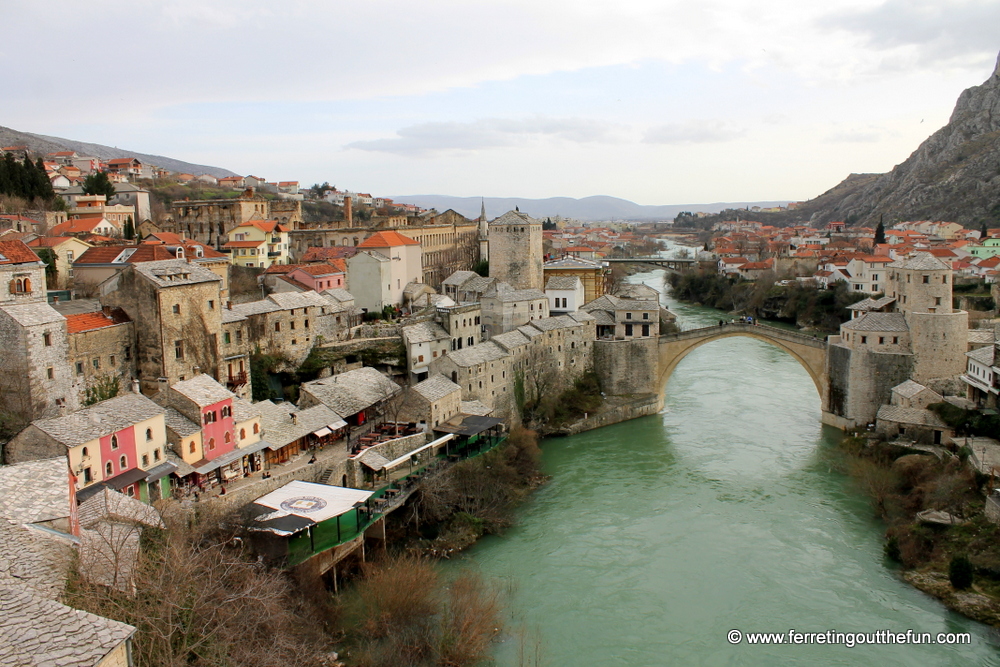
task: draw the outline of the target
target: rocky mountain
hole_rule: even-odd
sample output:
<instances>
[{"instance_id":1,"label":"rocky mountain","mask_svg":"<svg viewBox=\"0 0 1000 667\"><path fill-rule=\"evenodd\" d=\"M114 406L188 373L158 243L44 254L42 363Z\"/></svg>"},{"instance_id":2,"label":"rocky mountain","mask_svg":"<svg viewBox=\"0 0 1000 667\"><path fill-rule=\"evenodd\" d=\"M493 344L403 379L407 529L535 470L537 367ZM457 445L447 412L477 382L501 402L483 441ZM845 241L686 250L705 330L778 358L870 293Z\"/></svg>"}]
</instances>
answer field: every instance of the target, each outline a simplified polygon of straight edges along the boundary
<instances>
[{"instance_id":1,"label":"rocky mountain","mask_svg":"<svg viewBox=\"0 0 1000 667\"><path fill-rule=\"evenodd\" d=\"M977 229L984 221L993 226L1000 226L1000 57L995 72L983 84L965 90L960 96L948 123L921 144L909 158L884 175L853 174L833 189L801 205L787 217L818 224L838 220L873 226L882 218L887 224L894 221L927 219L953 221Z\"/></svg>"},{"instance_id":2,"label":"rocky mountain","mask_svg":"<svg viewBox=\"0 0 1000 667\"><path fill-rule=\"evenodd\" d=\"M70 150L88 156L97 157L105 160L118 158L135 157L144 163L155 165L172 171L188 173L196 175L205 174L220 177L237 175L233 172L222 168L191 163L167 157L120 149L103 145L23 132L0 126L0 146L25 145L33 152L41 154Z\"/></svg>"},{"instance_id":3,"label":"rocky mountain","mask_svg":"<svg viewBox=\"0 0 1000 667\"><path fill-rule=\"evenodd\" d=\"M457 197L437 195L392 196L395 202L414 204L426 208L435 208L440 211L452 209L467 217L476 218L480 215L482 203L485 202L487 217L492 219L516 207L536 218L554 217L559 216L584 221L628 220L633 221L670 221L681 211L696 211L715 212L728 208L756 206L765 207L784 205L788 201L772 202L743 202L656 206L642 205L623 199L607 196L594 196L578 199L566 197L557 197L544 199L480 197Z\"/></svg>"}]
</instances>

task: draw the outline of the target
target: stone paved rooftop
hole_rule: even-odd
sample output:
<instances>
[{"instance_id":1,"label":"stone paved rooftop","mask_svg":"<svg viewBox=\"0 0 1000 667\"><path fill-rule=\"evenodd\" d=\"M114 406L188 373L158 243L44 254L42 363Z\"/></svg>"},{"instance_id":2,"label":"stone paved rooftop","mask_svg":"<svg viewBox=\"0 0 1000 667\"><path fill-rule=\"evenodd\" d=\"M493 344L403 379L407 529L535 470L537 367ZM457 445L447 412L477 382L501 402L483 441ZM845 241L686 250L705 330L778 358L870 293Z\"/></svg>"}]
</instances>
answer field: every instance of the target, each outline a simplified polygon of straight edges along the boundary
<instances>
[{"instance_id":1,"label":"stone paved rooftop","mask_svg":"<svg viewBox=\"0 0 1000 667\"><path fill-rule=\"evenodd\" d=\"M65 416L42 420L36 420L33 425L68 447L74 447L118 431L127 427L164 413L164 409L145 396L129 392L104 401Z\"/></svg>"},{"instance_id":2,"label":"stone paved rooftop","mask_svg":"<svg viewBox=\"0 0 1000 667\"><path fill-rule=\"evenodd\" d=\"M70 513L70 505L68 465L65 456L4 466L0 466L0 517L10 519L24 524L50 521L68 517Z\"/></svg>"},{"instance_id":3,"label":"stone paved rooftop","mask_svg":"<svg viewBox=\"0 0 1000 667\"><path fill-rule=\"evenodd\" d=\"M454 392L461 392L461 387L440 374L435 374L424 380L413 387L413 391L420 395L428 401L431 402L437 401Z\"/></svg>"},{"instance_id":4,"label":"stone paved rooftop","mask_svg":"<svg viewBox=\"0 0 1000 667\"><path fill-rule=\"evenodd\" d=\"M201 407L206 407L228 399L233 399L235 395L210 376L203 373L190 379L179 382L171 386L172 390L189 399Z\"/></svg>"}]
</instances>

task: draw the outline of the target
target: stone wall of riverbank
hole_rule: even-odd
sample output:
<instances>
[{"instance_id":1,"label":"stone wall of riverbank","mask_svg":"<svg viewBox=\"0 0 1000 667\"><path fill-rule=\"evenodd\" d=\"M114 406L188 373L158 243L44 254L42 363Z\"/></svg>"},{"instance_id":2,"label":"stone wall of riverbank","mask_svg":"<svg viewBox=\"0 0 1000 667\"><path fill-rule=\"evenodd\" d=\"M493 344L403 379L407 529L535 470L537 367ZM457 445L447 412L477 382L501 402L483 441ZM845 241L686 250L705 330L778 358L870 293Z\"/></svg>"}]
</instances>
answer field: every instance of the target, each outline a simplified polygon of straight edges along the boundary
<instances>
[{"instance_id":1,"label":"stone wall of riverbank","mask_svg":"<svg viewBox=\"0 0 1000 667\"><path fill-rule=\"evenodd\" d=\"M658 413L661 408L658 395L654 394L643 394L632 398L610 397L604 405L595 413L560 429L551 435L572 435L602 427Z\"/></svg>"}]
</instances>

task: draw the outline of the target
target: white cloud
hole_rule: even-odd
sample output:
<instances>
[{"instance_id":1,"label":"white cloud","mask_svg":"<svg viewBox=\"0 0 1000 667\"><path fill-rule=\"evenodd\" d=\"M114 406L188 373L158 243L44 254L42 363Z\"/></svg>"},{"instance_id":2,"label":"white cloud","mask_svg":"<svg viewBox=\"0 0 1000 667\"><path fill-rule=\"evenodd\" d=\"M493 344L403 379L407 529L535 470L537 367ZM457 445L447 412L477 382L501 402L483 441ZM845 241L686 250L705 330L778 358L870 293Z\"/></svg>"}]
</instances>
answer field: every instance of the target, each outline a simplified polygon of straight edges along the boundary
<instances>
[{"instance_id":1,"label":"white cloud","mask_svg":"<svg viewBox=\"0 0 1000 667\"><path fill-rule=\"evenodd\" d=\"M552 138L575 143L611 142L619 129L609 124L589 119L569 118L552 118L537 116L523 119L484 119L471 122L432 122L406 127L398 130L395 137L351 142L344 147L351 149L385 152L403 155L421 155L443 151L468 151L515 146L540 138Z\"/></svg>"},{"instance_id":2,"label":"white cloud","mask_svg":"<svg viewBox=\"0 0 1000 667\"><path fill-rule=\"evenodd\" d=\"M679 123L667 124L649 128L645 133L643 139L644 143L659 144L694 144L727 142L743 137L747 133L746 129L718 119L698 119Z\"/></svg>"}]
</instances>

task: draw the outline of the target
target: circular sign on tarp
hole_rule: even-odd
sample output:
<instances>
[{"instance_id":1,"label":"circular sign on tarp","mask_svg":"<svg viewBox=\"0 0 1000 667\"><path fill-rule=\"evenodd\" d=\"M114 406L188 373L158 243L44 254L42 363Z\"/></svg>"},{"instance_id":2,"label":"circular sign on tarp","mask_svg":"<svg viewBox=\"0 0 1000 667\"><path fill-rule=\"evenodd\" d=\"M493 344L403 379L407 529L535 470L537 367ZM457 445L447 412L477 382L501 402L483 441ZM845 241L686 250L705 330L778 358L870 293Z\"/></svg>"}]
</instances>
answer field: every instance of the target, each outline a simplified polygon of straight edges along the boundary
<instances>
[{"instance_id":1,"label":"circular sign on tarp","mask_svg":"<svg viewBox=\"0 0 1000 667\"><path fill-rule=\"evenodd\" d=\"M327 506L327 500L313 496L297 496L299 497L288 498L280 503L280 508L288 512L301 513L305 513L318 512Z\"/></svg>"}]
</instances>

